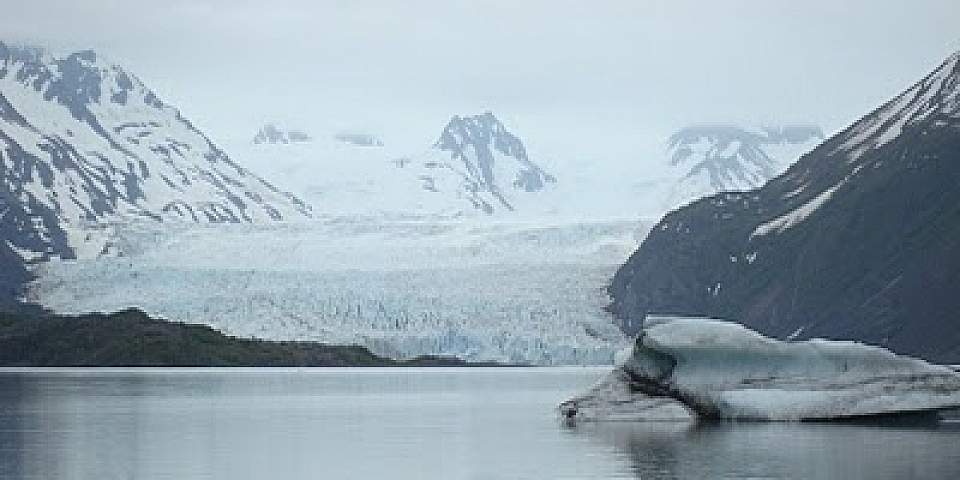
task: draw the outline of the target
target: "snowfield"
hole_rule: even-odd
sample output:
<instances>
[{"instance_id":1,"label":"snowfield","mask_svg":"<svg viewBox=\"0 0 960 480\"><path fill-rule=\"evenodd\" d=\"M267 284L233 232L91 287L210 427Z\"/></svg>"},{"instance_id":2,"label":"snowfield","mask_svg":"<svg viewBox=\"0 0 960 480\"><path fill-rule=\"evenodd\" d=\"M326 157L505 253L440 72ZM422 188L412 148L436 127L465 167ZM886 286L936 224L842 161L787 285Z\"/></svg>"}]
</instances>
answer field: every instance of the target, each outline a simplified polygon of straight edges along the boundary
<instances>
[{"instance_id":1,"label":"snowfield","mask_svg":"<svg viewBox=\"0 0 960 480\"><path fill-rule=\"evenodd\" d=\"M452 355L472 360L492 360L543 365L572 364L609 364L627 342L602 309L608 300L603 289L619 263L629 255L645 232L643 224L634 221L580 222L550 224L495 221L482 222L429 219L394 219L355 217L330 217L316 221L262 225L245 224L173 227L167 223L160 232L148 222L118 228L109 242L120 256L54 261L41 265L31 295L57 312L111 311L131 306L171 319L209 324L233 335L360 344L393 358L427 354Z\"/></svg>"},{"instance_id":2,"label":"snowfield","mask_svg":"<svg viewBox=\"0 0 960 480\"><path fill-rule=\"evenodd\" d=\"M854 342L816 339L798 342L781 341L766 337L737 323L708 319L664 317L648 317L631 356L585 394L561 404L560 411L565 417L589 420L679 420L701 416L715 418L788 421L795 420L828 419L908 412L942 410L960 407L960 375L951 368L932 364L910 357L897 355L885 349Z\"/></svg>"}]
</instances>

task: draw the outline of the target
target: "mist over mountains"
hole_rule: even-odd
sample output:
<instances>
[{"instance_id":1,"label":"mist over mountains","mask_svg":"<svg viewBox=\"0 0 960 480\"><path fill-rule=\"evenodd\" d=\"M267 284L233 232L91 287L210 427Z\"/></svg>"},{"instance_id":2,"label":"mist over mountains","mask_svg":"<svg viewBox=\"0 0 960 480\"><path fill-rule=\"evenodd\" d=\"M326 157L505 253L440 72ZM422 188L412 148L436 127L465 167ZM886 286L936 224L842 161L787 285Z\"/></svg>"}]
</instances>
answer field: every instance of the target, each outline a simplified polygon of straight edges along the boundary
<instances>
[{"instance_id":1,"label":"mist over mountains","mask_svg":"<svg viewBox=\"0 0 960 480\"><path fill-rule=\"evenodd\" d=\"M350 242L354 249L344 257L327 257L341 270L351 258L373 258L382 232L407 232L406 222L419 222L409 246L418 254L390 253L383 262L415 268L409 259L438 260L420 254L443 245L465 245L440 263L447 269L482 264L488 276L503 254L473 241L497 238L502 225L515 224L518 257L551 271L570 254L589 267L591 278L618 262L637 241L643 245L615 275L610 291L620 326L630 335L645 313L691 313L736 318L772 336L828 335L867 340L926 355L954 355L947 344L925 342L923 333L947 325L948 295L937 293L950 286L952 247L936 229L952 229L950 155L956 115L956 55L927 79L826 142L821 128L807 123L744 127L731 124L693 124L667 138L662 172L647 175L643 169L610 171L588 158L543 157L528 149L518 130L510 128L492 112L452 116L418 152L400 152L376 135L354 129L329 133L268 123L226 152L129 72L88 50L56 58L41 49L0 45L0 136L3 158L0 195L4 302L15 306L33 274L47 275L30 296L37 300L58 298L61 308L85 296L91 309L126 275L139 276L159 258L190 251L190 242L210 248L209 238L238 244L222 250L242 252L229 258L196 249L188 264L207 254L219 259L213 269L236 269L257 237L259 250L296 259L305 254L303 242ZM524 341L504 351L490 343L501 331L487 331L452 314L448 304L440 314L448 319L403 321L420 336L433 325L455 325L468 340L410 345L402 336L376 346L383 352L449 354L444 349L419 351L423 345L482 351L481 359L563 358L604 358L618 341L608 333L595 345L586 332L598 329L594 320L558 335L576 347L532 346ZM248 294L231 299L248 311L301 315L303 294L293 303L261 309ZM75 278L76 274L101 277L102 298L82 288L70 294L54 278ZM190 233L192 224L251 224L255 235L227 230ZM398 330L407 312L373 297ZM250 329L249 324L224 323L237 331L300 336L286 328ZM919 328L902 330L914 312L926 312ZM368 338L382 338L385 325L379 316ZM317 332L308 321L310 335L342 339L350 336ZM649 232L650 220L679 205ZM128 267L96 258L129 257ZM356 319L342 318L339 305L331 315L347 326ZM516 302L491 289L492 302ZM305 259L292 261L321 270L328 267ZM384 284L390 302L404 295ZM945 279L932 289L924 286L932 276ZM78 258L85 263L75 268L60 261ZM295 245L268 232L299 238ZM569 316L560 310L550 317L554 323ZM137 301L118 296L109 302ZM939 252L936 263L925 252ZM831 323L826 314L845 318ZM816 281L826 271L831 281Z\"/></svg>"},{"instance_id":2,"label":"mist over mountains","mask_svg":"<svg viewBox=\"0 0 960 480\"><path fill-rule=\"evenodd\" d=\"M667 152L669 164L683 175L673 184L665 207L672 208L704 196L726 191L743 191L758 187L781 172L802 154L816 146L825 137L820 127L812 125L767 125L757 129L748 129L732 125L691 125L680 130L669 136Z\"/></svg>"}]
</instances>

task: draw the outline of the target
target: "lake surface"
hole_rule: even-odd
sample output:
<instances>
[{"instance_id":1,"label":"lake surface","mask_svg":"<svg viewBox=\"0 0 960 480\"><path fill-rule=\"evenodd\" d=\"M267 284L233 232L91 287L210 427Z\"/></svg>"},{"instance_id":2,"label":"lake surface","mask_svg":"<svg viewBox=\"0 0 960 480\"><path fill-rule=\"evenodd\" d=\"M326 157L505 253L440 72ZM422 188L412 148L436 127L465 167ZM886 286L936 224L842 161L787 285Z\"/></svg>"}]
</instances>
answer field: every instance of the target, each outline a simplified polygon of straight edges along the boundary
<instances>
[{"instance_id":1,"label":"lake surface","mask_svg":"<svg viewBox=\"0 0 960 480\"><path fill-rule=\"evenodd\" d=\"M889 425L736 423L704 424L673 423L565 425L556 418L555 404L594 382L606 368L530 368L320 369L72 369L6 370L0 372L0 479L353 479L782 478L960 479L960 424L951 421Z\"/></svg>"}]
</instances>

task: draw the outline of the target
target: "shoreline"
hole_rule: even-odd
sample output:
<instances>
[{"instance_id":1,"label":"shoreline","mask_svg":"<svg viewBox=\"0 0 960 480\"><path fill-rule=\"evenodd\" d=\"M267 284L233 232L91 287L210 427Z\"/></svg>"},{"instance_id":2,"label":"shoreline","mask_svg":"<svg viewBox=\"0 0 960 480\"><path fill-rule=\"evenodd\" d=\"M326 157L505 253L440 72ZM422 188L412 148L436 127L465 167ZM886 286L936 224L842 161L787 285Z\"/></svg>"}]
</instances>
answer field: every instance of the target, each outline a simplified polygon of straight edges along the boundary
<instances>
[{"instance_id":1,"label":"shoreline","mask_svg":"<svg viewBox=\"0 0 960 480\"><path fill-rule=\"evenodd\" d=\"M527 365L492 362L471 362L454 357L425 355L403 360L392 359L374 354L366 348L358 345L335 345L305 341L276 341L229 336L207 325L186 323L151 317L138 309L129 309L111 313L90 313L79 315L61 315L30 308L20 313L0 312L0 369L15 368L300 368L327 367L518 367Z\"/></svg>"}]
</instances>

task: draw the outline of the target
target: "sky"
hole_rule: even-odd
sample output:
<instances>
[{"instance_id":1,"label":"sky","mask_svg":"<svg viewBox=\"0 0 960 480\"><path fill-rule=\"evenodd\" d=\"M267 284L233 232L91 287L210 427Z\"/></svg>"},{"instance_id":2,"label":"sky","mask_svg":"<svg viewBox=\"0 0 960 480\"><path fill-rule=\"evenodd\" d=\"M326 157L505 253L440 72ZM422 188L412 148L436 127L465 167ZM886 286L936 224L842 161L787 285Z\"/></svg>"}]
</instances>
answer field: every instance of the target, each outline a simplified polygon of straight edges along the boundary
<instances>
[{"instance_id":1,"label":"sky","mask_svg":"<svg viewBox=\"0 0 960 480\"><path fill-rule=\"evenodd\" d=\"M268 121L308 131L359 130L375 133L404 150L423 149L435 140L449 116L493 111L526 141L531 152L601 162L661 162L665 138L675 129L693 123L815 123L834 133L916 81L960 47L960 2L955 0L657 1L493 0L489 1L241 0L2 0L1 39L65 51L90 48L132 71L218 142L252 137L258 126Z\"/></svg>"}]
</instances>

